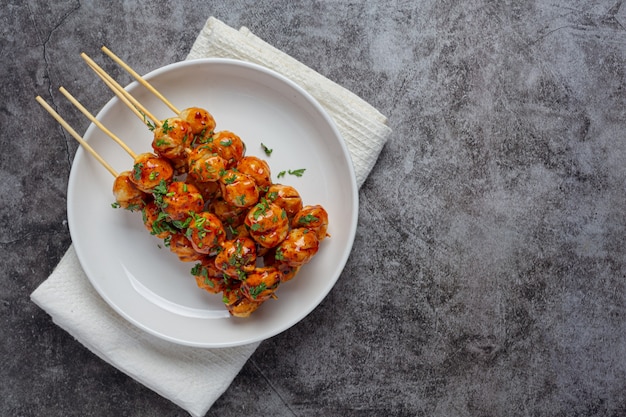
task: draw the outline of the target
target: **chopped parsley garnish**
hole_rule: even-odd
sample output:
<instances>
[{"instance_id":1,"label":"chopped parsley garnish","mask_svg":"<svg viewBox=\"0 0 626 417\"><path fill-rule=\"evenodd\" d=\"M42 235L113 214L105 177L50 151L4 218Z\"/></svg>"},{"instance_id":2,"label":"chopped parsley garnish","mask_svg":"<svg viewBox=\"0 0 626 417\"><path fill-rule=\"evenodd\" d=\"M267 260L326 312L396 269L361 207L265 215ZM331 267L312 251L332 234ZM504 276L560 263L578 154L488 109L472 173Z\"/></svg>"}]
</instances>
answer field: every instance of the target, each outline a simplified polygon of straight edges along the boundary
<instances>
[{"instance_id":1,"label":"chopped parsley garnish","mask_svg":"<svg viewBox=\"0 0 626 417\"><path fill-rule=\"evenodd\" d=\"M194 224L195 227L200 230L200 229L204 230L204 225L207 220L207 218L199 215L196 213L192 212L190 213L193 218L195 223Z\"/></svg>"},{"instance_id":2,"label":"chopped parsley garnish","mask_svg":"<svg viewBox=\"0 0 626 417\"><path fill-rule=\"evenodd\" d=\"M166 195L167 191L167 184L165 180L161 179L160 183L152 189L155 204L161 208L166 207L166 203L163 203L163 196Z\"/></svg>"},{"instance_id":3,"label":"chopped parsley garnish","mask_svg":"<svg viewBox=\"0 0 626 417\"><path fill-rule=\"evenodd\" d=\"M198 263L194 265L195 266L191 269L190 273L195 276L200 275L203 271L204 273L205 267L204 269L201 263Z\"/></svg>"},{"instance_id":4,"label":"chopped parsley garnish","mask_svg":"<svg viewBox=\"0 0 626 417\"><path fill-rule=\"evenodd\" d=\"M154 131L154 130L156 127L152 122L147 119L146 115L142 112L141 113L143 116L144 123L147 125L150 131Z\"/></svg>"},{"instance_id":5,"label":"chopped parsley garnish","mask_svg":"<svg viewBox=\"0 0 626 417\"><path fill-rule=\"evenodd\" d=\"M287 173L291 175L293 175L297 177L302 177L304 173L307 170L304 168L300 168L302 169L298 169L292 170L282 171L277 174L277 178L280 178L284 177Z\"/></svg>"},{"instance_id":6,"label":"chopped parsley garnish","mask_svg":"<svg viewBox=\"0 0 626 417\"><path fill-rule=\"evenodd\" d=\"M255 205L255 210L253 214L254 219L257 220L269 209L269 205L266 199L262 197L261 202L260 202Z\"/></svg>"},{"instance_id":7,"label":"chopped parsley garnish","mask_svg":"<svg viewBox=\"0 0 626 417\"><path fill-rule=\"evenodd\" d=\"M152 223L151 228L151 234L157 235L163 232L167 232L176 233L177 231L174 226L167 221L167 216L164 212L160 212L157 217ZM146 221L144 219L144 224ZM145 218L145 212L144 215ZM167 247L167 241L166 244Z\"/></svg>"},{"instance_id":8,"label":"chopped parsley garnish","mask_svg":"<svg viewBox=\"0 0 626 417\"><path fill-rule=\"evenodd\" d=\"M318 218L311 214L308 214L298 219L298 223L306 224L310 224L310 223L319 221L319 218Z\"/></svg>"},{"instance_id":9,"label":"chopped parsley garnish","mask_svg":"<svg viewBox=\"0 0 626 417\"><path fill-rule=\"evenodd\" d=\"M174 126L170 126L168 122L168 119L165 119L162 124L161 128L163 132L163 134L168 134L172 129L173 131Z\"/></svg>"},{"instance_id":10,"label":"chopped parsley garnish","mask_svg":"<svg viewBox=\"0 0 626 417\"><path fill-rule=\"evenodd\" d=\"M141 178L143 163L138 163L133 166L133 176L136 181L139 181Z\"/></svg>"},{"instance_id":11,"label":"chopped parsley garnish","mask_svg":"<svg viewBox=\"0 0 626 417\"><path fill-rule=\"evenodd\" d=\"M236 175L232 175L232 176L225 178L224 181L225 184L230 184L234 183L237 179L237 177Z\"/></svg>"},{"instance_id":12,"label":"chopped parsley garnish","mask_svg":"<svg viewBox=\"0 0 626 417\"><path fill-rule=\"evenodd\" d=\"M119 203L117 202L115 202L111 204L111 207L115 209L119 208L121 207Z\"/></svg>"},{"instance_id":13,"label":"chopped parsley garnish","mask_svg":"<svg viewBox=\"0 0 626 417\"><path fill-rule=\"evenodd\" d=\"M141 208L140 204L129 204L126 208L126 210L133 212L140 209Z\"/></svg>"},{"instance_id":14,"label":"chopped parsley garnish","mask_svg":"<svg viewBox=\"0 0 626 417\"><path fill-rule=\"evenodd\" d=\"M299 177L301 177L304 173L306 169L302 168L304 169L288 170L288 172L291 176L292 175Z\"/></svg>"},{"instance_id":15,"label":"chopped parsley garnish","mask_svg":"<svg viewBox=\"0 0 626 417\"><path fill-rule=\"evenodd\" d=\"M197 141L202 144L212 143L214 138L213 137L213 132L212 130L209 134L205 136L203 132L201 135L197 136Z\"/></svg>"},{"instance_id":16,"label":"chopped parsley garnish","mask_svg":"<svg viewBox=\"0 0 626 417\"><path fill-rule=\"evenodd\" d=\"M268 148L267 146L262 143L261 142L261 146L266 155L269 156L272 154L273 150L273 149Z\"/></svg>"},{"instance_id":17,"label":"chopped parsley garnish","mask_svg":"<svg viewBox=\"0 0 626 417\"><path fill-rule=\"evenodd\" d=\"M153 188L153 194L159 194L164 195L167 191L167 184L165 180L161 180L159 184Z\"/></svg>"},{"instance_id":18,"label":"chopped parsley garnish","mask_svg":"<svg viewBox=\"0 0 626 417\"><path fill-rule=\"evenodd\" d=\"M261 285L250 287L250 295L255 299L265 290L267 289L267 285L264 283L259 284Z\"/></svg>"},{"instance_id":19,"label":"chopped parsley garnish","mask_svg":"<svg viewBox=\"0 0 626 417\"><path fill-rule=\"evenodd\" d=\"M176 220L171 223L177 228L181 230L182 230L186 229L189 225L192 219L193 218L189 217L184 221Z\"/></svg>"},{"instance_id":20,"label":"chopped parsley garnish","mask_svg":"<svg viewBox=\"0 0 626 417\"><path fill-rule=\"evenodd\" d=\"M232 145L233 142L232 139L224 139L220 140L220 145L224 146L228 146Z\"/></svg>"}]
</instances>

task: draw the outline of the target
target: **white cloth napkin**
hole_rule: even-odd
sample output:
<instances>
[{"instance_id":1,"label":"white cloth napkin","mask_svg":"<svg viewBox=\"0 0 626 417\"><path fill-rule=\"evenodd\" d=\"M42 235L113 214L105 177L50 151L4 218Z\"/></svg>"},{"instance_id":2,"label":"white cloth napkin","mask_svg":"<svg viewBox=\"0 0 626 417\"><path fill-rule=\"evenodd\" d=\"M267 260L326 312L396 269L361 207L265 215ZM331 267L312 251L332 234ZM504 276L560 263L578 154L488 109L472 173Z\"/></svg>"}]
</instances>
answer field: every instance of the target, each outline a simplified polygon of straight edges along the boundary
<instances>
[{"instance_id":1,"label":"white cloth napkin","mask_svg":"<svg viewBox=\"0 0 626 417\"><path fill-rule=\"evenodd\" d=\"M237 347L217 349L204 349L177 345L157 338L133 326L111 309L101 298L90 284L80 265L73 247L71 246L51 275L31 295L31 299L51 316L54 322L64 329L99 357L195 416L203 416L215 401L227 388L260 343ZM239 59L260 64L281 73L297 83L315 97L334 119L347 144L352 157L358 185L361 186L374 164L391 131L387 125L385 117L363 100L261 40L244 27L238 31L213 18L209 18L187 58L218 57Z\"/></svg>"}]
</instances>

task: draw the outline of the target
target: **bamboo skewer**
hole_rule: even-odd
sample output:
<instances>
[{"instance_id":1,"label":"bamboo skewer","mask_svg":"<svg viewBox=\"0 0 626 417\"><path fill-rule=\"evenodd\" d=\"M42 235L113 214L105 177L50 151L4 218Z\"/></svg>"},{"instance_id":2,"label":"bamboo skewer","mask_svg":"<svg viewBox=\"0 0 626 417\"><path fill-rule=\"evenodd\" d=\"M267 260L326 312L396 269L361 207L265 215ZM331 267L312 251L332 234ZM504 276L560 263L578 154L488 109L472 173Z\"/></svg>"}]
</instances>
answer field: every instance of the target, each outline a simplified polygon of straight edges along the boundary
<instances>
[{"instance_id":1,"label":"bamboo skewer","mask_svg":"<svg viewBox=\"0 0 626 417\"><path fill-rule=\"evenodd\" d=\"M89 57L84 52L81 56L92 70L96 73L124 104L130 108L143 122L147 124L146 118L151 119L155 127L161 127L162 123L103 69ZM119 173L109 164L40 96L36 96L36 100L72 137L106 169L116 178ZM59 87L60 92L93 123L126 151L134 159L138 156L118 137L107 128L94 116L74 97L63 87ZM157 97L177 115L181 114L179 110L157 90L128 65L105 46L101 49L111 58L130 74L141 84Z\"/></svg>"},{"instance_id":2,"label":"bamboo skewer","mask_svg":"<svg viewBox=\"0 0 626 417\"><path fill-rule=\"evenodd\" d=\"M100 49L106 54L117 63L131 75L141 84L156 96L168 107L177 115L181 112L167 99L147 81L120 58L111 51L105 46Z\"/></svg>"},{"instance_id":3,"label":"bamboo skewer","mask_svg":"<svg viewBox=\"0 0 626 417\"><path fill-rule=\"evenodd\" d=\"M42 98L38 95L35 100L46 109L51 116L73 137L81 144L81 146L97 160L115 177L119 176L118 175L117 171L110 166L74 129Z\"/></svg>"},{"instance_id":4,"label":"bamboo skewer","mask_svg":"<svg viewBox=\"0 0 626 417\"><path fill-rule=\"evenodd\" d=\"M157 127L161 127L161 121L152 114L138 101L116 81L103 69L84 53L81 53L81 56L87 63L105 82L121 100L122 96L127 100L122 100L125 104L132 103L129 107L134 110L135 114L145 122L145 116L152 120L153 124Z\"/></svg>"},{"instance_id":5,"label":"bamboo skewer","mask_svg":"<svg viewBox=\"0 0 626 417\"><path fill-rule=\"evenodd\" d=\"M119 137L114 134L107 128L94 116L63 87L60 87L59 89L63 95L83 113L86 117L119 145L134 159L137 157L137 154L130 149Z\"/></svg>"},{"instance_id":6,"label":"bamboo skewer","mask_svg":"<svg viewBox=\"0 0 626 417\"><path fill-rule=\"evenodd\" d=\"M116 89L115 85L112 84L110 80L99 74L102 80L116 95L143 123L146 124L147 120L146 118L147 116L139 111L126 97L120 90ZM96 73L98 71L90 66Z\"/></svg>"}]
</instances>

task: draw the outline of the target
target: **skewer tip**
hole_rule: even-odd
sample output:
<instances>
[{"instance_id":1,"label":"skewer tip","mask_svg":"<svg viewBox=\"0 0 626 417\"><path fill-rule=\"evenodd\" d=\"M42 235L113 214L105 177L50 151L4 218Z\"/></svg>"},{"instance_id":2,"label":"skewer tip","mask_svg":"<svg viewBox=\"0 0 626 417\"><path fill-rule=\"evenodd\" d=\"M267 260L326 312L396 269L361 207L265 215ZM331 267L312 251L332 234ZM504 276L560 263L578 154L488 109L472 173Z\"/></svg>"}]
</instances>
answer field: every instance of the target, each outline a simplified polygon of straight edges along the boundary
<instances>
[{"instance_id":1,"label":"skewer tip","mask_svg":"<svg viewBox=\"0 0 626 417\"><path fill-rule=\"evenodd\" d=\"M45 107L49 106L47 102L39 95L38 94L35 98L36 101L44 107Z\"/></svg>"}]
</instances>

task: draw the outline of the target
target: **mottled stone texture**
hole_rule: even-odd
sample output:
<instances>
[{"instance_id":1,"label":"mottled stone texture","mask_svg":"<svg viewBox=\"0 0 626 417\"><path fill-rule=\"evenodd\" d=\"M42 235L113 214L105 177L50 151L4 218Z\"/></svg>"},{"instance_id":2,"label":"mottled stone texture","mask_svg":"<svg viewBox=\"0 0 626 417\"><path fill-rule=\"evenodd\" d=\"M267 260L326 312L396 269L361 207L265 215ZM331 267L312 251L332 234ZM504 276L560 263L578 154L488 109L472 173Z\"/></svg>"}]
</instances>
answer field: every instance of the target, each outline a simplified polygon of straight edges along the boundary
<instances>
[{"instance_id":1,"label":"mottled stone texture","mask_svg":"<svg viewBox=\"0 0 626 417\"><path fill-rule=\"evenodd\" d=\"M94 356L57 326L29 300L29 294L47 277L71 242L66 221L66 183L76 144L35 104L34 96L41 93L81 132L89 124L55 90L62 84L96 112L111 96L80 61L81 50L98 57L101 43L109 46L143 72L184 58L206 19L212 14L233 27L248 26L253 32L363 97L387 115L394 133L360 194L360 218L354 251L337 285L320 307L295 327L263 343L228 390L211 409L208 416L626 416L626 260L624 211L626 206L626 6L620 1L435 1L325 2L257 0L169 2L5 0L0 8L0 71L3 99L0 103L2 200L0 313L1 321L0 416L185 416L185 412ZM102 59L112 73L127 76Z\"/></svg>"}]
</instances>

